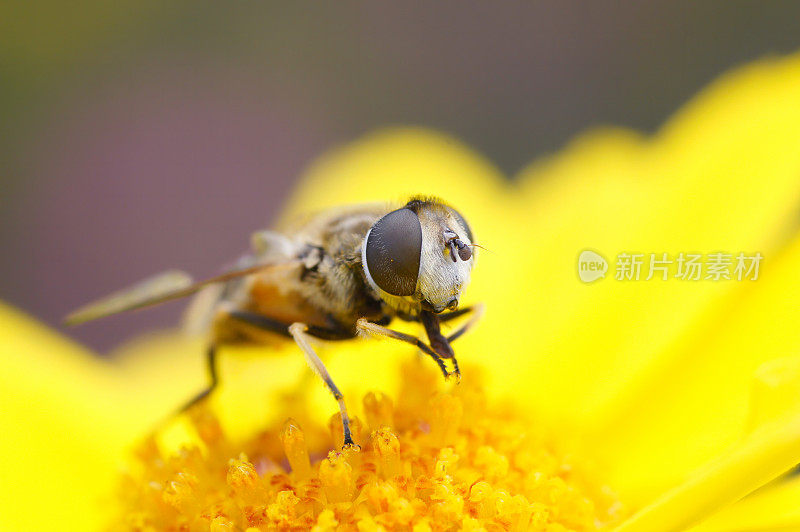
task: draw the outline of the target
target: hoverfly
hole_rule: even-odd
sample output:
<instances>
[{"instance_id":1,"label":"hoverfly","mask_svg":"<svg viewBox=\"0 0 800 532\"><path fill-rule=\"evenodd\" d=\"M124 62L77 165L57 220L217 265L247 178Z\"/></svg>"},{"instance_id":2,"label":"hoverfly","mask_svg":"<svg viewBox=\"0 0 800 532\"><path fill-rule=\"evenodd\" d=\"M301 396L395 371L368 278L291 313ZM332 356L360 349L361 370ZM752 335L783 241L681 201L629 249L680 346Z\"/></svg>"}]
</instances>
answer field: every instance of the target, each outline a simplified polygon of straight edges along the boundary
<instances>
[{"instance_id":1,"label":"hoverfly","mask_svg":"<svg viewBox=\"0 0 800 532\"><path fill-rule=\"evenodd\" d=\"M305 218L282 232L260 231L252 236L252 250L232 268L215 277L196 283L185 273L171 270L80 308L65 318L65 323L72 325L138 308L147 307L200 292L188 312L190 320L211 332L207 358L211 386L184 405L184 410L206 398L218 383L216 356L218 346L238 342L264 343L279 335L295 340L310 367L320 376L337 401L341 413L345 446L354 446L343 396L309 342L309 337L334 341L354 338L359 335L380 335L414 345L435 361L446 378L461 376L451 344L477 322L483 310L482 304L458 309L461 296L468 283L475 258L473 235L463 215L437 198L414 197L400 208L379 204L361 205L328 210ZM394 318L422 323L429 342L387 327ZM446 337L440 330L440 323L471 313L467 322ZM451 361L452 372L444 361Z\"/></svg>"}]
</instances>

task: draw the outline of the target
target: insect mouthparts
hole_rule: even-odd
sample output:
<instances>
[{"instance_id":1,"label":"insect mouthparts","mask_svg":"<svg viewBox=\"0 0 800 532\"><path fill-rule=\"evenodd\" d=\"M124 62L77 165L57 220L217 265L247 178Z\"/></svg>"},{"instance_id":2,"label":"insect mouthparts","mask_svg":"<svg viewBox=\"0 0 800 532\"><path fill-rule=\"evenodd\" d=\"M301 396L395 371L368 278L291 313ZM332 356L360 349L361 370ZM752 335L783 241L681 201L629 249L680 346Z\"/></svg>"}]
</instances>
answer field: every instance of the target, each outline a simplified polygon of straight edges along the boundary
<instances>
[{"instance_id":1,"label":"insect mouthparts","mask_svg":"<svg viewBox=\"0 0 800 532\"><path fill-rule=\"evenodd\" d=\"M431 302L426 299L423 299L420 304L421 308L425 311L434 313L441 312L441 310L437 310L437 309Z\"/></svg>"}]
</instances>

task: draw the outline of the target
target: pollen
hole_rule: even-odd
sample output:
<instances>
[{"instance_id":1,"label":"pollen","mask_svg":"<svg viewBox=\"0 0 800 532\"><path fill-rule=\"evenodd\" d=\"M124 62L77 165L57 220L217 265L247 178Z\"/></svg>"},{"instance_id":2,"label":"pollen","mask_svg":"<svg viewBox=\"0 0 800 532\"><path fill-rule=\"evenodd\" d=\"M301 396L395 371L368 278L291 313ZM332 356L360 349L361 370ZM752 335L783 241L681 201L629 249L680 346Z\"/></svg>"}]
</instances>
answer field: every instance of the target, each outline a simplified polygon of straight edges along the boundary
<instances>
[{"instance_id":1,"label":"pollen","mask_svg":"<svg viewBox=\"0 0 800 532\"><path fill-rule=\"evenodd\" d=\"M151 530L243 530L249 532L273 530L366 531L529 530L552 532L595 530L620 523L626 514L622 506L585 463L560 448L558 438L509 405L494 405L487 400L476 368L470 368L460 385L438 385L437 374L418 361L403 365L400 392L394 397L377 391L364 396L360 411L366 424L354 417L353 430L361 449L343 448L340 419L334 415L326 426L303 426L289 417L246 442L229 441L211 407L200 405L188 416L200 439L199 445L168 454L160 450L153 435L138 447L134 465L120 483L121 511L110 529ZM306 438L327 431L329 438ZM320 439L319 448L308 447Z\"/></svg>"}]
</instances>

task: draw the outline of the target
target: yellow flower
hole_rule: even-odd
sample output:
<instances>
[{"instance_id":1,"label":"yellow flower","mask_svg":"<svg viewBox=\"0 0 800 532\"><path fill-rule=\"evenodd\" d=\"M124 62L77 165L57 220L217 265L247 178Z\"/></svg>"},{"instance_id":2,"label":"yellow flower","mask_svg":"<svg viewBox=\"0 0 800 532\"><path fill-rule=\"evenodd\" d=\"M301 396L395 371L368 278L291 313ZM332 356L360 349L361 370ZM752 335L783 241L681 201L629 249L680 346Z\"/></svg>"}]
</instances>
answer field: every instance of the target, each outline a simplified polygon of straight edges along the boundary
<instances>
[{"instance_id":1,"label":"yellow flower","mask_svg":"<svg viewBox=\"0 0 800 532\"><path fill-rule=\"evenodd\" d=\"M201 345L169 333L133 342L108 364L7 307L0 307L0 526L15 530L100 528L111 522L158 528L181 522L189 529L234 530L295 526L320 530L440 529L447 526L476 530L506 528L556 530L617 526L626 531L800 529L800 476L781 476L800 461L800 240L798 236L800 197L800 56L758 62L720 79L679 112L651 139L618 129L595 131L577 139L558 154L525 167L511 182L490 163L450 137L418 128L381 131L326 155L308 171L289 205L286 216L335 204L402 198L418 192L442 196L466 215L483 247L467 297L487 304L485 320L455 346L465 373L460 387L445 385L406 348L389 341L348 342L324 346L329 368L360 421L361 453L324 454L337 444L326 423L335 408L322 386L311 380L295 347L226 349L222 354L222 387L208 404L148 439L149 428L203 385ZM619 253L759 253L764 257L757 281L619 281L609 278L584 285L575 273L578 254L588 247L612 259ZM137 457L121 475L116 468L135 445Z\"/></svg>"}]
</instances>

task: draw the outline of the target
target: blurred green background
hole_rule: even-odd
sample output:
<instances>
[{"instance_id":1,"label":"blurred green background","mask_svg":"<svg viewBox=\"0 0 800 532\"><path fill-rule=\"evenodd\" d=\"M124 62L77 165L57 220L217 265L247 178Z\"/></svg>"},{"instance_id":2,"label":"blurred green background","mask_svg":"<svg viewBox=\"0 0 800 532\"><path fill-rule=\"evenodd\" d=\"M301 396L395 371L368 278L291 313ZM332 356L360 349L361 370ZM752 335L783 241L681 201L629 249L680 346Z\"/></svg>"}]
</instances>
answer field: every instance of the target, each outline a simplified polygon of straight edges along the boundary
<instances>
[{"instance_id":1,"label":"blurred green background","mask_svg":"<svg viewBox=\"0 0 800 532\"><path fill-rule=\"evenodd\" d=\"M250 231L270 224L302 169L323 151L385 124L419 124L441 129L471 144L511 175L529 160L557 149L581 130L609 123L651 131L701 87L724 71L746 61L800 48L800 4L793 2L544 2L443 1L439 2L155 2L151 0L12 2L0 3L0 297L53 325L75 306L164 268L179 267L205 277L246 249ZM176 323L180 302L160 309L116 317L68 332L102 352L138 331Z\"/></svg>"}]
</instances>

